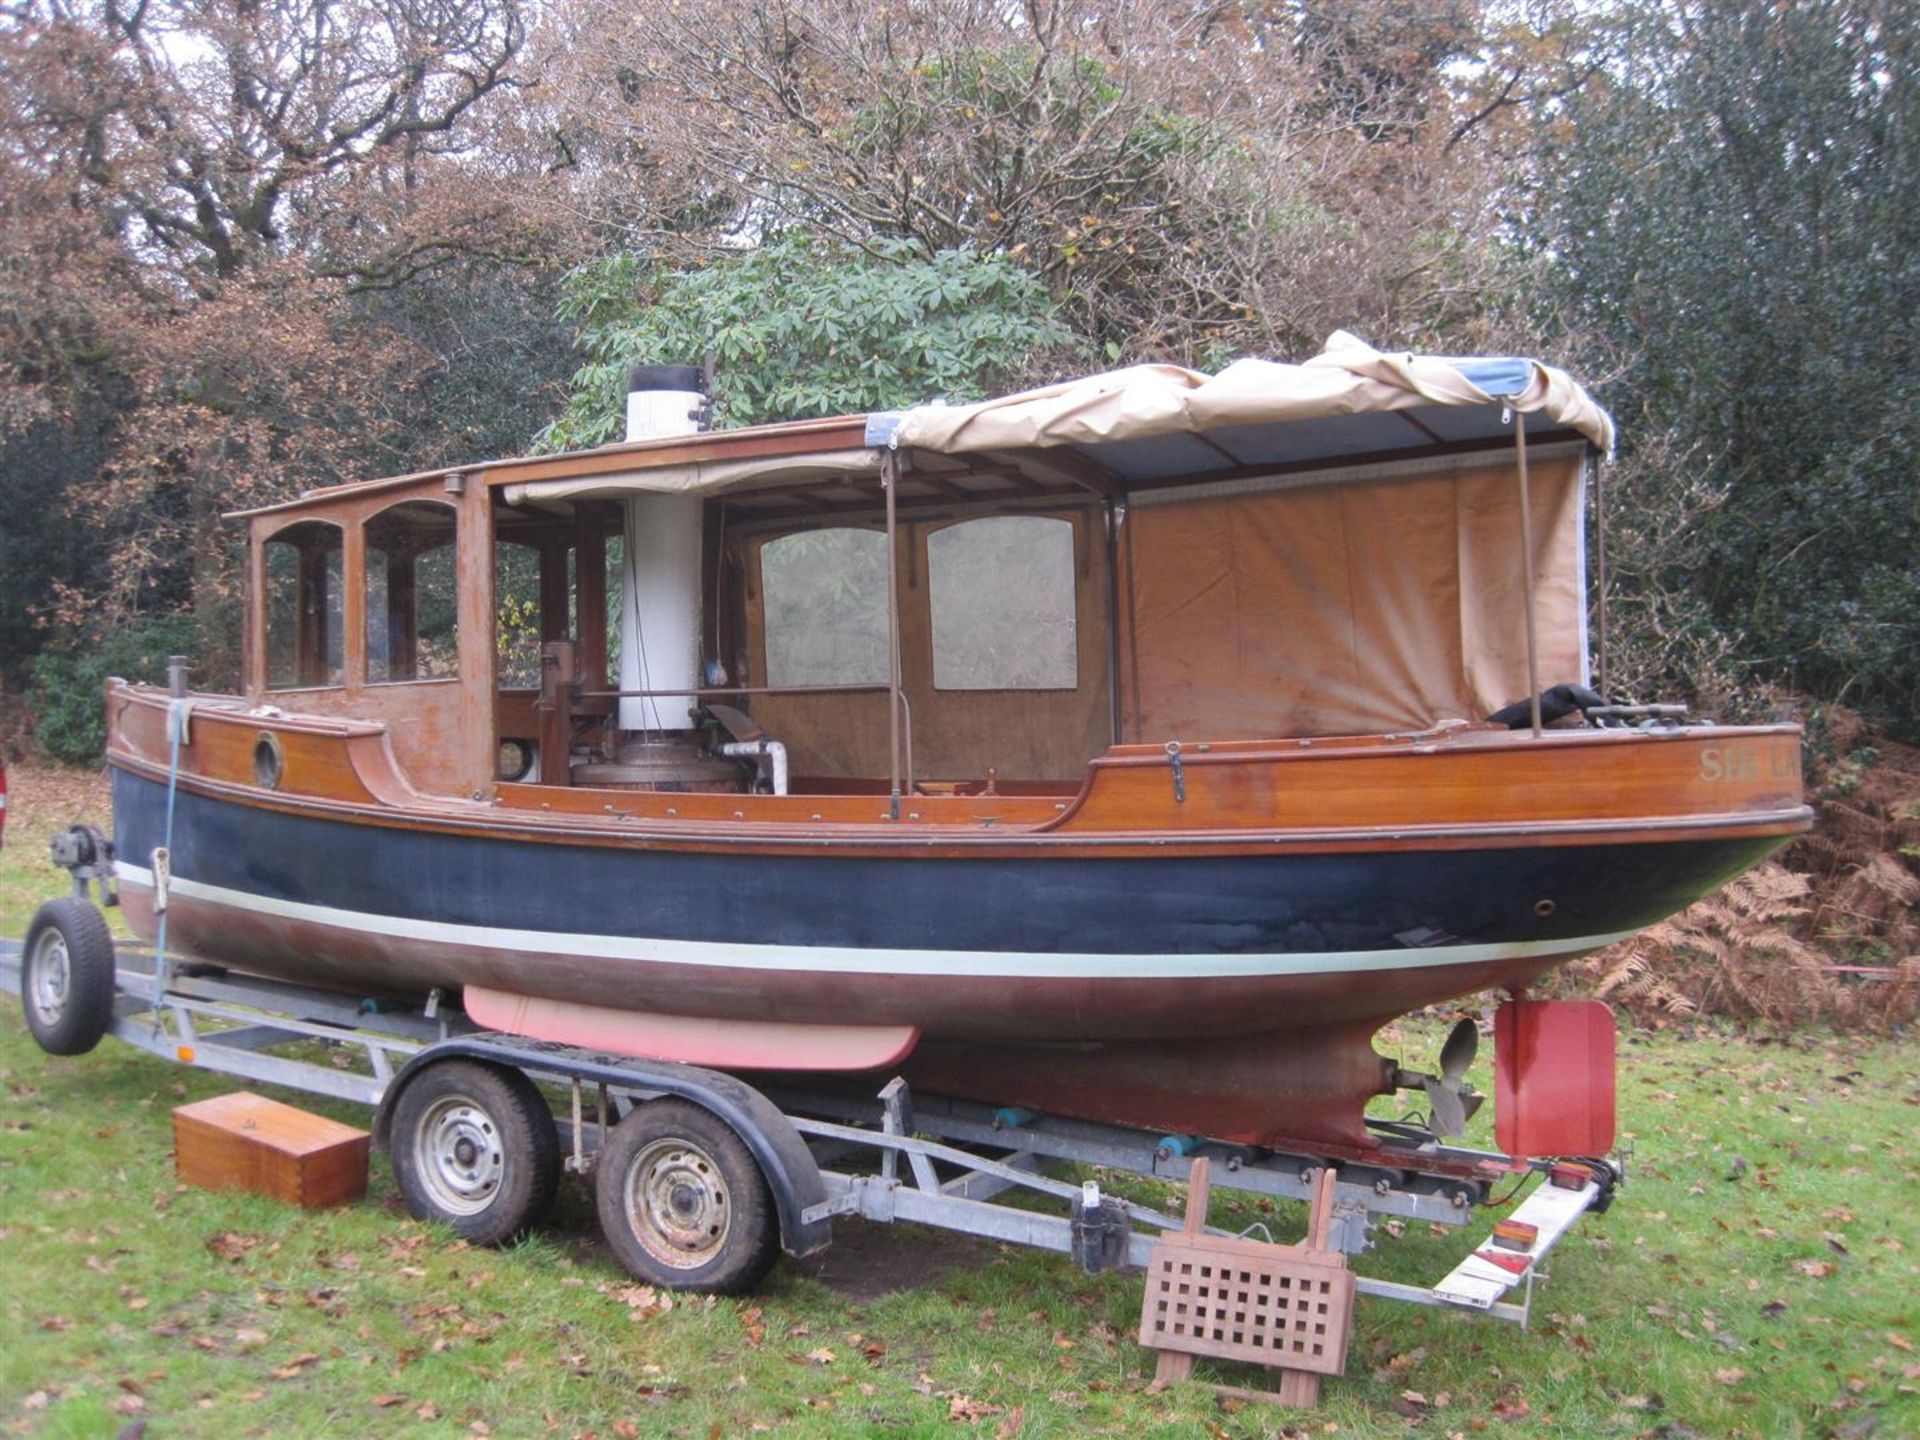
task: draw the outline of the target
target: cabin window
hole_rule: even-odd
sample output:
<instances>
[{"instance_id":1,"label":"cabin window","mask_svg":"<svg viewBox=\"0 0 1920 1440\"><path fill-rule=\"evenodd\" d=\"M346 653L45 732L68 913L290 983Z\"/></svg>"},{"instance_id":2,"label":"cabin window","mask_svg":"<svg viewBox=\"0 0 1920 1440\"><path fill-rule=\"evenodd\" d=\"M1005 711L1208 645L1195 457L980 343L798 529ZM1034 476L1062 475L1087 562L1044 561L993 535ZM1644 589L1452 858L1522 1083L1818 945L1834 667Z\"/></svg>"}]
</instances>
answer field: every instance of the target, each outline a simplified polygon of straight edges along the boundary
<instances>
[{"instance_id":1,"label":"cabin window","mask_svg":"<svg viewBox=\"0 0 1920 1440\"><path fill-rule=\"evenodd\" d=\"M537 689L540 685L543 624L541 605L541 551L534 546L499 540L495 547L497 683L501 688Z\"/></svg>"},{"instance_id":2,"label":"cabin window","mask_svg":"<svg viewBox=\"0 0 1920 1440\"><path fill-rule=\"evenodd\" d=\"M1048 516L1012 515L972 519L931 532L927 544L935 688L945 690L1070 690L1078 687L1074 525L1068 520Z\"/></svg>"},{"instance_id":3,"label":"cabin window","mask_svg":"<svg viewBox=\"0 0 1920 1440\"><path fill-rule=\"evenodd\" d=\"M265 576L264 612L268 688L279 689L340 685L343 667L343 531L335 524L307 520L282 529L266 541L263 548Z\"/></svg>"},{"instance_id":4,"label":"cabin window","mask_svg":"<svg viewBox=\"0 0 1920 1440\"><path fill-rule=\"evenodd\" d=\"M367 682L386 683L453 678L458 674L456 516L451 506L431 501L407 501L383 511L365 522Z\"/></svg>"},{"instance_id":5,"label":"cabin window","mask_svg":"<svg viewBox=\"0 0 1920 1440\"><path fill-rule=\"evenodd\" d=\"M767 683L776 686L886 684L888 677L886 588L887 578L887 542L884 532L855 528L835 528L789 534L768 542L760 549Z\"/></svg>"}]
</instances>

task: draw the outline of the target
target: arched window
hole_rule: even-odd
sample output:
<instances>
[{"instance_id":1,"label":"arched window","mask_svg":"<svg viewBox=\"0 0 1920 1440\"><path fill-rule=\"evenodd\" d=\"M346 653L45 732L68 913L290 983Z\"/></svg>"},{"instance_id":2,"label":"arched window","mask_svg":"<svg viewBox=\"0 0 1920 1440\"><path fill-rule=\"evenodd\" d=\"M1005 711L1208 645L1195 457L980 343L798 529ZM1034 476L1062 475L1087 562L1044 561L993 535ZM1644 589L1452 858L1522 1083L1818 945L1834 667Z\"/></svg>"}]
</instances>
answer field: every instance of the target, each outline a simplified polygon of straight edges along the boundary
<instances>
[{"instance_id":1,"label":"arched window","mask_svg":"<svg viewBox=\"0 0 1920 1440\"><path fill-rule=\"evenodd\" d=\"M765 543L760 552L767 677L769 685L885 684L888 679L886 588L887 578L887 542L884 532L855 528L835 528L789 534Z\"/></svg>"},{"instance_id":2,"label":"arched window","mask_svg":"<svg viewBox=\"0 0 1920 1440\"><path fill-rule=\"evenodd\" d=\"M385 510L365 521L367 683L384 683L451 678L458 675L458 606L456 516L451 506L431 501L407 501Z\"/></svg>"},{"instance_id":3,"label":"arched window","mask_svg":"<svg viewBox=\"0 0 1920 1440\"><path fill-rule=\"evenodd\" d=\"M945 690L1070 690L1078 687L1074 524L1049 516L1007 515L968 520L932 532L927 541L935 688Z\"/></svg>"},{"instance_id":4,"label":"arched window","mask_svg":"<svg viewBox=\"0 0 1920 1440\"><path fill-rule=\"evenodd\" d=\"M265 592L263 599L267 667L266 684L269 689L309 688L339 685L342 681L343 649L343 532L338 525L320 521L302 521L278 531L264 543Z\"/></svg>"}]
</instances>

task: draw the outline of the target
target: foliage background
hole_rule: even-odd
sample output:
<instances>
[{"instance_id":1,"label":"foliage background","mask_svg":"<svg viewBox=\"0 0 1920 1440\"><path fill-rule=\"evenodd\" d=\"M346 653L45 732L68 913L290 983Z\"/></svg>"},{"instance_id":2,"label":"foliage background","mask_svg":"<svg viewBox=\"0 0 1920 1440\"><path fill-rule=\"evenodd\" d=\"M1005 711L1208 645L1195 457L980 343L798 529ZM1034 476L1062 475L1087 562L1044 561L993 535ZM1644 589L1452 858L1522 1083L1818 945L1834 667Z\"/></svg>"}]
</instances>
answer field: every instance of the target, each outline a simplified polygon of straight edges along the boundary
<instances>
[{"instance_id":1,"label":"foliage background","mask_svg":"<svg viewBox=\"0 0 1920 1440\"><path fill-rule=\"evenodd\" d=\"M1920 127L1913 9L1866 0L1735 0L1703 10L1667 0L1168 4L1160 0L956 1L875 11L857 0L683 0L642 21L607 0L551 9L516 0L368 3L27 0L0 27L0 692L32 698L56 750L74 658L116 627L186 613L198 628L202 684L230 680L237 637L233 540L219 513L319 484L606 437L627 363L717 359L719 420L741 423L979 394L1135 359L1213 366L1241 353L1302 357L1340 326L1392 348L1543 353L1581 372L1625 422L1610 501L1617 688L1751 716L1788 691L1849 705L1910 740L1920 725L1920 487L1911 435L1920 378Z\"/></svg>"},{"instance_id":2,"label":"foliage background","mask_svg":"<svg viewBox=\"0 0 1920 1440\"><path fill-rule=\"evenodd\" d=\"M165 645L191 646L201 686L230 683L237 649L235 534L219 515L325 483L607 438L629 363L716 360L716 419L735 424L977 395L1136 360L1214 367L1241 353L1300 358L1340 326L1394 349L1547 355L1583 376L1622 421L1622 450L1606 471L1611 689L1741 719L1851 714L1897 741L1920 736L1920 10L1871 0L1422 0L1227 0L961 0L877 9L859 0L683 0L640 17L610 0L543 8L524 0L280 0L21 0L0 25L0 744L91 759L103 674L151 675ZM1840 934L1872 965L1904 958L1908 931L1856 927L1828 903L1878 862L1879 896L1920 881L1908 826L1917 803L1889 744L1816 731L1830 787L1881 771L1875 849L1795 862L1825 880L1801 931Z\"/></svg>"}]
</instances>

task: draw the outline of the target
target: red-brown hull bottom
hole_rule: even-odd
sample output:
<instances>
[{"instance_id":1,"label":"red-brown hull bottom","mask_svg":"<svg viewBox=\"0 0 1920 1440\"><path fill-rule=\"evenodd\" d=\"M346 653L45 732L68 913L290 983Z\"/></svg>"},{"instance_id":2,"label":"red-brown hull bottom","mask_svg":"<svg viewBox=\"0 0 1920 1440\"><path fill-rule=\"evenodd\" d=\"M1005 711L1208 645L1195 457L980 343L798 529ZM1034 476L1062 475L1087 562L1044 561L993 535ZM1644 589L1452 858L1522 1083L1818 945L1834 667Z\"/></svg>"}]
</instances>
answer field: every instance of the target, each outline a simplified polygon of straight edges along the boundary
<instances>
[{"instance_id":1,"label":"red-brown hull bottom","mask_svg":"<svg viewBox=\"0 0 1920 1440\"><path fill-rule=\"evenodd\" d=\"M793 1023L888 1024L910 1018L927 1036L899 1068L915 1086L934 1092L1133 1126L1269 1146L1310 1144L1356 1152L1373 1146L1362 1115L1370 1098L1391 1091L1391 1061L1373 1051L1371 1037L1384 1022L1413 1009L1487 989L1524 989L1550 962L1530 957L1368 973L1153 980L844 976L802 971L754 972L746 989L740 972L676 966L673 983L678 1013ZM604 997L634 970L631 962L442 948L254 913L175 895L169 913L171 940L177 952L249 972L356 993L412 995L431 985L481 984ZM135 932L153 934L151 892L129 885L122 900ZM762 1068L785 1068L777 1054Z\"/></svg>"}]
</instances>

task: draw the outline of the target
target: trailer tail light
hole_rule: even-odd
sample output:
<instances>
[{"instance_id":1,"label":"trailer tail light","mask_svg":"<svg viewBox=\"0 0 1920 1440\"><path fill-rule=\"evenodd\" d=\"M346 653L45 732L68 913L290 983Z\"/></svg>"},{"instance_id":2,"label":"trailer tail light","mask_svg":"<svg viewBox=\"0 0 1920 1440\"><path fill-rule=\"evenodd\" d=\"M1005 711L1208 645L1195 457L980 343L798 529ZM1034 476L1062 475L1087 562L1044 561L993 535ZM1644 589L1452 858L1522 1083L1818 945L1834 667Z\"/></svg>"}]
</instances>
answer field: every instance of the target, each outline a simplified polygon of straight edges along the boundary
<instances>
[{"instance_id":1,"label":"trailer tail light","mask_svg":"<svg viewBox=\"0 0 1920 1440\"><path fill-rule=\"evenodd\" d=\"M1530 1251L1538 1239L1540 1227L1531 1223L1509 1219L1502 1219L1494 1224L1491 1238L1494 1246L1507 1250Z\"/></svg>"},{"instance_id":2,"label":"trailer tail light","mask_svg":"<svg viewBox=\"0 0 1920 1440\"><path fill-rule=\"evenodd\" d=\"M1549 1182L1558 1189L1579 1190L1596 1178L1592 1168L1584 1164L1565 1162L1556 1162L1549 1169Z\"/></svg>"},{"instance_id":3,"label":"trailer tail light","mask_svg":"<svg viewBox=\"0 0 1920 1440\"><path fill-rule=\"evenodd\" d=\"M1614 1018L1609 1006L1597 1001L1542 1001L1515 998L1499 1005L1495 1021L1496 1140L1512 1156L1605 1156L1613 1147L1616 1127Z\"/></svg>"}]
</instances>

